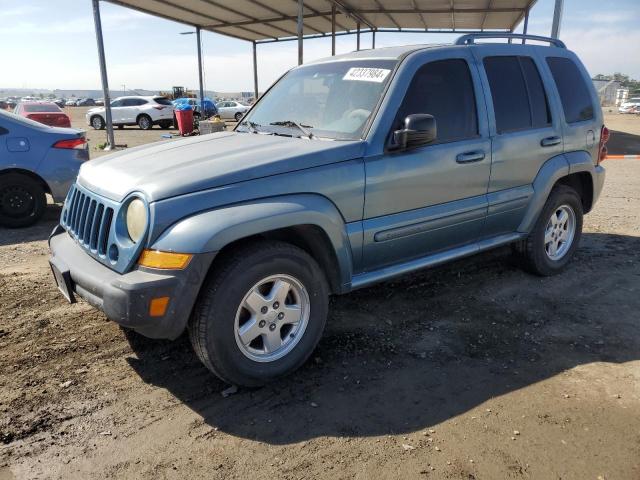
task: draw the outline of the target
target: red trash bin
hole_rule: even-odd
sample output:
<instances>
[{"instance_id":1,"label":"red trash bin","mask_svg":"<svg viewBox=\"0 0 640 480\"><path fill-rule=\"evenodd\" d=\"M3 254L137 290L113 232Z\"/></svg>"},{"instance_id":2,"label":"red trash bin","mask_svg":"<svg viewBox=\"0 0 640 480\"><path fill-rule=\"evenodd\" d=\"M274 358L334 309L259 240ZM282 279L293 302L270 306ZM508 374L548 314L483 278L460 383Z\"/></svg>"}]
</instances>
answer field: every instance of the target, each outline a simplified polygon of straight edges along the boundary
<instances>
[{"instance_id":1,"label":"red trash bin","mask_svg":"<svg viewBox=\"0 0 640 480\"><path fill-rule=\"evenodd\" d=\"M190 108L186 109L176 109L175 114L178 126L179 131L181 135L186 135L190 134L193 130L193 111L189 105L186 105Z\"/></svg>"}]
</instances>

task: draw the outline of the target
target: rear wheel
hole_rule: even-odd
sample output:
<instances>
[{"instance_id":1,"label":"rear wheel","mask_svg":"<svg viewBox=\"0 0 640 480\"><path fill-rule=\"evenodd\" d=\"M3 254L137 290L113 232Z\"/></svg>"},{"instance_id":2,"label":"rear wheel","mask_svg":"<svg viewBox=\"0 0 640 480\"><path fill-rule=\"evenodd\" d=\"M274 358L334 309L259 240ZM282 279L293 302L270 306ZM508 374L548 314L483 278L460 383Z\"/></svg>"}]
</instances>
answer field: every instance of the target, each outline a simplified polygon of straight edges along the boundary
<instances>
[{"instance_id":1,"label":"rear wheel","mask_svg":"<svg viewBox=\"0 0 640 480\"><path fill-rule=\"evenodd\" d=\"M29 226L35 223L41 218L44 213L46 205L46 196L43 187L35 180L27 176L19 174L7 174L0 177L0 225L11 228L16 228Z\"/></svg>"},{"instance_id":2,"label":"rear wheel","mask_svg":"<svg viewBox=\"0 0 640 480\"><path fill-rule=\"evenodd\" d=\"M244 114L239 112L237 112L234 116L236 122L239 122L242 118Z\"/></svg>"},{"instance_id":3,"label":"rear wheel","mask_svg":"<svg viewBox=\"0 0 640 480\"><path fill-rule=\"evenodd\" d=\"M140 129L144 130L148 130L152 128L153 127L153 123L151 119L148 115L143 114L138 117L137 122L138 125Z\"/></svg>"},{"instance_id":4,"label":"rear wheel","mask_svg":"<svg viewBox=\"0 0 640 480\"><path fill-rule=\"evenodd\" d=\"M98 115L94 115L91 119L91 125L93 128L97 130L101 130L105 128L105 123L104 119L100 116Z\"/></svg>"},{"instance_id":5,"label":"rear wheel","mask_svg":"<svg viewBox=\"0 0 640 480\"><path fill-rule=\"evenodd\" d=\"M533 230L526 239L514 245L514 252L521 262L525 269L533 273L544 276L550 276L561 272L570 261L578 247L582 232L583 218L583 209L581 199L575 190L567 186L557 185L552 191L539 217Z\"/></svg>"},{"instance_id":6,"label":"rear wheel","mask_svg":"<svg viewBox=\"0 0 640 480\"><path fill-rule=\"evenodd\" d=\"M300 367L313 351L324 330L328 306L328 287L323 273L313 258L297 247L281 242L266 242L249 245L238 250L220 264L204 286L189 324L189 333L192 344L200 360L214 373L228 383L252 387L259 386L289 373Z\"/></svg>"}]
</instances>

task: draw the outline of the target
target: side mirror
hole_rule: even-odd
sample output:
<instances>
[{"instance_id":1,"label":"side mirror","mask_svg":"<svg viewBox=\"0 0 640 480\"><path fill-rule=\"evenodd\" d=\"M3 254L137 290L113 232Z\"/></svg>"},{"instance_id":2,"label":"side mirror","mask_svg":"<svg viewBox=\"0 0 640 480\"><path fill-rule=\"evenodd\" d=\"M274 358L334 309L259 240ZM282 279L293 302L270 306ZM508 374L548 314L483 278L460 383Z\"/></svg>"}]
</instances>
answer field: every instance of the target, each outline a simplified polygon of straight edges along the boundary
<instances>
[{"instance_id":1,"label":"side mirror","mask_svg":"<svg viewBox=\"0 0 640 480\"><path fill-rule=\"evenodd\" d=\"M406 117L404 121L404 128L394 132L394 142L399 149L408 149L420 146L433 142L437 137L437 128L435 118L429 114L411 114Z\"/></svg>"}]
</instances>

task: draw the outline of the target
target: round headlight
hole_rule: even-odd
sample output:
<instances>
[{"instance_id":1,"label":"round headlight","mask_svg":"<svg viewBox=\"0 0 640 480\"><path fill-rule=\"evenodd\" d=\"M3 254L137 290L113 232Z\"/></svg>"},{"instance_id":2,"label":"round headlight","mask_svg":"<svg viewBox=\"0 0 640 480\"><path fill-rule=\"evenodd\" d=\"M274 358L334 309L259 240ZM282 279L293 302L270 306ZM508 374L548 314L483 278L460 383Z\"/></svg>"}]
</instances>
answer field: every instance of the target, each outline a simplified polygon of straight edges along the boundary
<instances>
[{"instance_id":1,"label":"round headlight","mask_svg":"<svg viewBox=\"0 0 640 480\"><path fill-rule=\"evenodd\" d=\"M129 236L134 243L140 242L145 232L147 223L147 210L144 202L140 199L136 198L129 203L126 214L126 225Z\"/></svg>"}]
</instances>

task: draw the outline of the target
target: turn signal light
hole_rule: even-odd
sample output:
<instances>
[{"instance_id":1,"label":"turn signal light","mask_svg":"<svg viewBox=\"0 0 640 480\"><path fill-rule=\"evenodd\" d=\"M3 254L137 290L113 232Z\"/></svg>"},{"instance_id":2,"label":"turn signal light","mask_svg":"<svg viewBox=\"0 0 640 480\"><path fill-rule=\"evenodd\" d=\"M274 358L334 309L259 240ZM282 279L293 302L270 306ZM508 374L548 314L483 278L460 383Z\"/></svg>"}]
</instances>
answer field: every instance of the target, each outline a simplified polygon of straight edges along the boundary
<instances>
[{"instance_id":1,"label":"turn signal light","mask_svg":"<svg viewBox=\"0 0 640 480\"><path fill-rule=\"evenodd\" d=\"M171 252L167 252L156 250L150 250L144 249L138 261L138 264L149 268L162 269L184 269L189 263L193 255L189 254Z\"/></svg>"},{"instance_id":2,"label":"turn signal light","mask_svg":"<svg viewBox=\"0 0 640 480\"><path fill-rule=\"evenodd\" d=\"M163 316L166 312L169 303L170 297L164 296L166 297L161 297L153 298L150 303L149 308L149 315L152 317L159 317Z\"/></svg>"}]
</instances>

